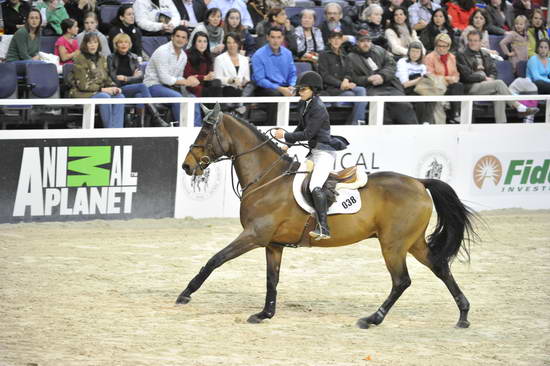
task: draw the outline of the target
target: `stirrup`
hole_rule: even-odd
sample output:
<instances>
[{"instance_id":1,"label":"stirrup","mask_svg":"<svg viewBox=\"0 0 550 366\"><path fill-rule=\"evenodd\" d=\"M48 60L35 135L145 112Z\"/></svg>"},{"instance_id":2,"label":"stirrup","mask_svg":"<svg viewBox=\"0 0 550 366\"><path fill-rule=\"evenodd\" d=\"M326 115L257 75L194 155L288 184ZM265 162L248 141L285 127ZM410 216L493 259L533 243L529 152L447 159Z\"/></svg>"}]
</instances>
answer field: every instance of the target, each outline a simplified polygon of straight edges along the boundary
<instances>
[{"instance_id":1,"label":"stirrup","mask_svg":"<svg viewBox=\"0 0 550 366\"><path fill-rule=\"evenodd\" d=\"M330 233L329 231L324 229L321 225L318 224L315 230L309 232L309 236L317 241L331 238Z\"/></svg>"}]
</instances>

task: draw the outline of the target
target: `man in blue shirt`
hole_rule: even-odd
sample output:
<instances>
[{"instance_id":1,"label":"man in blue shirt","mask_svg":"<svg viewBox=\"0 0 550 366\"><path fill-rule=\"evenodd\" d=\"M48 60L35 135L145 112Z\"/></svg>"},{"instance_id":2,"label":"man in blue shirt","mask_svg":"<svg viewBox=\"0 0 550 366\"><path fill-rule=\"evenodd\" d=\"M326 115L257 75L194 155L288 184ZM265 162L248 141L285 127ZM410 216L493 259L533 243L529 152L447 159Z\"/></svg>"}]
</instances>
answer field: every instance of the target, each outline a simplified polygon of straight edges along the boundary
<instances>
[{"instance_id":1,"label":"man in blue shirt","mask_svg":"<svg viewBox=\"0 0 550 366\"><path fill-rule=\"evenodd\" d=\"M256 94L259 96L292 96L294 93L294 86L296 82L296 70L291 51L281 45L285 39L281 29L274 27L268 31L267 39L268 43L257 50L252 57L252 65L253 73L252 78L256 85ZM277 104L268 104L266 125L276 125Z\"/></svg>"}]
</instances>

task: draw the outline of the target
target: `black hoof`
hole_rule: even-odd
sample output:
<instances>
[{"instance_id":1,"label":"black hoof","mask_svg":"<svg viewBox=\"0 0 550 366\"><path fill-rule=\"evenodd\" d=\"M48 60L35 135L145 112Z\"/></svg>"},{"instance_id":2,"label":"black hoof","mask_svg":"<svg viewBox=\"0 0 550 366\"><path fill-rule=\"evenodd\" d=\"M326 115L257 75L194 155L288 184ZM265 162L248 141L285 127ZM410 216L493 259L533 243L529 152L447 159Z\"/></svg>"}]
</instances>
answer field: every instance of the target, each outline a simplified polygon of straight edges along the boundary
<instances>
[{"instance_id":1,"label":"black hoof","mask_svg":"<svg viewBox=\"0 0 550 366\"><path fill-rule=\"evenodd\" d=\"M265 318L268 318L261 313L259 313L257 314L251 315L247 320L248 323L255 324L261 323Z\"/></svg>"},{"instance_id":2,"label":"black hoof","mask_svg":"<svg viewBox=\"0 0 550 366\"><path fill-rule=\"evenodd\" d=\"M367 320L367 318L362 318L358 320L356 324L358 328L363 329L368 329L371 325Z\"/></svg>"},{"instance_id":3,"label":"black hoof","mask_svg":"<svg viewBox=\"0 0 550 366\"><path fill-rule=\"evenodd\" d=\"M181 294L177 299L175 303L181 305L189 303L191 301L191 297L189 296L185 296Z\"/></svg>"},{"instance_id":4,"label":"black hoof","mask_svg":"<svg viewBox=\"0 0 550 366\"><path fill-rule=\"evenodd\" d=\"M468 328L470 326L470 322L466 320L461 320L457 322L456 327L457 328Z\"/></svg>"}]
</instances>

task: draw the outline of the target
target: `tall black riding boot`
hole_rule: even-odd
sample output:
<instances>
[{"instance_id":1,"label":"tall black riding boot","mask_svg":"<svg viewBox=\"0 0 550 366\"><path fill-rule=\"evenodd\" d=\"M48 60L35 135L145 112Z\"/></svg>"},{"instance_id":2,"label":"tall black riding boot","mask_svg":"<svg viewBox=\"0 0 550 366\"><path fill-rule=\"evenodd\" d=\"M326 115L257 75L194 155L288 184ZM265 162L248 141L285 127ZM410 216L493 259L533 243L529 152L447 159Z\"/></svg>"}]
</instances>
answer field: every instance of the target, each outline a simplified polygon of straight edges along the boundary
<instances>
[{"instance_id":1,"label":"tall black riding boot","mask_svg":"<svg viewBox=\"0 0 550 366\"><path fill-rule=\"evenodd\" d=\"M317 218L318 223L315 230L310 232L309 235L317 240L326 239L330 239L330 232L327 223L327 196L325 192L320 188L316 188L311 192L312 196Z\"/></svg>"},{"instance_id":2,"label":"tall black riding boot","mask_svg":"<svg viewBox=\"0 0 550 366\"><path fill-rule=\"evenodd\" d=\"M160 114L156 108L153 104L145 104L146 108L150 114L154 117L152 119L152 123L154 126L161 127L170 127L171 125L163 120L160 115Z\"/></svg>"}]
</instances>

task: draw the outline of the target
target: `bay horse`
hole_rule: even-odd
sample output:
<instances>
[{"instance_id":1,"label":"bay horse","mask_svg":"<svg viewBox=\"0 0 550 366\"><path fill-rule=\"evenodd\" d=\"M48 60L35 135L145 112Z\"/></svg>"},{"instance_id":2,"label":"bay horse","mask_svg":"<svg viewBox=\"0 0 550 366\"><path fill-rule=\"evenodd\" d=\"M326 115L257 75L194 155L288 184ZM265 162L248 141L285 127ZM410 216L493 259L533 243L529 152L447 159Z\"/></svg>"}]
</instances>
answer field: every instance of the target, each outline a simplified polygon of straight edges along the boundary
<instances>
[{"instance_id":1,"label":"bay horse","mask_svg":"<svg viewBox=\"0 0 550 366\"><path fill-rule=\"evenodd\" d=\"M459 309L459 318L456 327L467 328L470 324L468 320L469 303L450 272L450 263L462 248L469 261L469 240L476 236L473 225L476 214L461 202L454 190L446 183L433 179L418 179L392 172L378 172L369 175L367 186L359 189L363 205L357 213L353 214L329 216L328 221L332 235L330 239L310 242L312 246L328 248L353 244L368 238L378 237L386 265L391 276L392 286L390 294L380 307L371 315L357 320L357 327L364 328L381 324L390 309L411 283L406 264L406 254L410 253L442 280L452 295ZM258 323L275 315L280 266L284 247L278 243L296 243L304 231L304 224L310 215L300 208L293 198L292 183L296 163L267 136L250 123L221 112L218 103L213 110L204 109L206 113L201 130L186 156L182 167L187 175L201 175L210 164L223 159L231 159L242 189L240 208L240 220L243 232L226 247L213 256L190 282L177 299L176 304L186 304L214 270L229 261L255 248L265 247L267 266L267 291L263 310L248 317L248 323ZM426 238L425 234L432 212L433 204L439 217L433 233Z\"/></svg>"}]
</instances>

